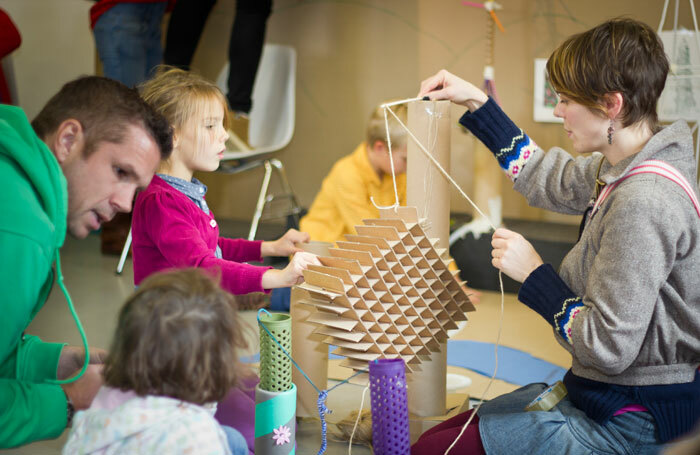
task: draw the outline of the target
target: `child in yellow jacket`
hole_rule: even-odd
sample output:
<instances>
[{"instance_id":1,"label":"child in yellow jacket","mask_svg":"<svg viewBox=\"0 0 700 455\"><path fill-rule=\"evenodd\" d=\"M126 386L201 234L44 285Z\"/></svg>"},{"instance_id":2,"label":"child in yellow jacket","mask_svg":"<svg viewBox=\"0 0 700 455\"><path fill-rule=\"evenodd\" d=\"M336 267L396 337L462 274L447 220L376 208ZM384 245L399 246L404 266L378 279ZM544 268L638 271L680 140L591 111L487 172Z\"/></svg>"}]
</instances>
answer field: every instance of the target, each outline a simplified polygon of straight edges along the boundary
<instances>
[{"instance_id":1,"label":"child in yellow jacket","mask_svg":"<svg viewBox=\"0 0 700 455\"><path fill-rule=\"evenodd\" d=\"M377 107L371 115L367 126L366 139L350 154L337 161L323 182L321 189L310 208L308 214L300 220L300 229L310 234L311 239L317 241L334 242L344 239L344 234L355 234L355 225L361 225L363 219L379 217L379 212L372 202L372 198L377 205L386 206L394 204L395 199L388 146L386 142L386 130L382 107ZM406 205L406 187L407 139L405 131L394 119L389 118L389 127L396 180L400 205ZM407 106L402 104L391 108L402 121L407 124Z\"/></svg>"}]
</instances>

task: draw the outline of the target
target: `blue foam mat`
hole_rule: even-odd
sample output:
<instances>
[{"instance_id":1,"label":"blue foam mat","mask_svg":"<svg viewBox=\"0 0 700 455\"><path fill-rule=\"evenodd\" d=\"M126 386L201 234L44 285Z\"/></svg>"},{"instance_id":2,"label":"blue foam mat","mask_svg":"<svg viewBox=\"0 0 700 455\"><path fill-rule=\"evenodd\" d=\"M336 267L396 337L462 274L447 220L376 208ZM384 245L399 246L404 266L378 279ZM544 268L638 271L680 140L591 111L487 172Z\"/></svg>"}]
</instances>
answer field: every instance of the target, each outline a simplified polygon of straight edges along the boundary
<instances>
[{"instance_id":1,"label":"blue foam mat","mask_svg":"<svg viewBox=\"0 0 700 455\"><path fill-rule=\"evenodd\" d=\"M520 350L499 345L498 352L499 363L496 378L517 385L526 385L532 383L545 383L550 384L563 378L566 369L535 357L530 354ZM494 351L494 344L468 340L448 340L447 365L461 367L472 370L480 374L490 377L493 373L495 364ZM259 353L251 356L242 357L240 361L247 363L259 362L260 358ZM329 344L329 359L342 359L343 357L331 353L336 347Z\"/></svg>"},{"instance_id":2,"label":"blue foam mat","mask_svg":"<svg viewBox=\"0 0 700 455\"><path fill-rule=\"evenodd\" d=\"M498 346L498 369L496 378L517 385L526 385L532 383L545 383L549 384L562 379L567 370L559 366L535 357L530 354L520 350L503 346ZM494 351L495 344L468 340L448 340L447 365L466 368L489 377L493 374L495 364Z\"/></svg>"}]
</instances>

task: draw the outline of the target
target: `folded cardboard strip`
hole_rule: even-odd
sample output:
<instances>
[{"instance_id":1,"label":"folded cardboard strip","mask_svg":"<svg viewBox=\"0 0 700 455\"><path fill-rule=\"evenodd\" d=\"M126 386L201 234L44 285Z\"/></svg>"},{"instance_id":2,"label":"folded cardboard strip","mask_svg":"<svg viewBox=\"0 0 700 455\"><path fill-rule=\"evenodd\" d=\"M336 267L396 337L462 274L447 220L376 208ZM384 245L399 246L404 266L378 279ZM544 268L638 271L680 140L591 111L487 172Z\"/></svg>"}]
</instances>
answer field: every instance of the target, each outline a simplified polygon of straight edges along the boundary
<instances>
[{"instance_id":1,"label":"folded cardboard strip","mask_svg":"<svg viewBox=\"0 0 700 455\"><path fill-rule=\"evenodd\" d=\"M334 353L345 357L344 366L359 371L367 371L369 362L381 358L403 358L408 372L421 371L420 363L432 353L437 352L447 339L447 331L458 327L457 322L467 320L465 312L475 311L456 274L448 270L449 257L444 249L436 248L436 240L428 238L420 224L415 207L401 207L395 210L380 210L380 219L365 219L362 225L356 227L357 235L347 235L345 241L339 241L335 248L327 248L328 256L319 257L321 265L311 265L304 273L305 282L297 287L307 293L298 303L314 308L305 321L316 326L313 333L321 337L324 343L338 346Z\"/></svg>"}]
</instances>

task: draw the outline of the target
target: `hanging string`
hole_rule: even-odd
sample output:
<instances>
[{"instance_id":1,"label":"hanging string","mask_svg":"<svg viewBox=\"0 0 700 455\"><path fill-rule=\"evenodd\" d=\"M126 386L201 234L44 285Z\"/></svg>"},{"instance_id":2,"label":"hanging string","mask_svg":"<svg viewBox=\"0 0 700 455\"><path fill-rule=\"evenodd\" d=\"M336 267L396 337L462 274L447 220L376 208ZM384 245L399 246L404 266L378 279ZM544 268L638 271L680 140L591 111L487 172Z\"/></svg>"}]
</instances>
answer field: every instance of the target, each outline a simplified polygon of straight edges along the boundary
<instances>
[{"instance_id":1,"label":"hanging string","mask_svg":"<svg viewBox=\"0 0 700 455\"><path fill-rule=\"evenodd\" d=\"M438 139L438 121L441 116L441 114L434 111L430 113L431 120L428 124L427 142L429 143L429 148L432 155L437 145ZM424 185L425 203L422 212L422 218L428 220L428 214L429 202L432 197L433 172L431 167L427 165L425 172L423 181ZM422 226L426 229L430 226L429 221L426 221L426 226Z\"/></svg>"},{"instance_id":2,"label":"hanging string","mask_svg":"<svg viewBox=\"0 0 700 455\"><path fill-rule=\"evenodd\" d=\"M391 106L403 104L421 99L422 98L410 98L382 104L380 106L383 110L388 150L390 162L392 178L395 200L394 204L389 206L381 206L376 203L373 196L370 196L370 200L377 209L392 209L396 210L400 205L396 180L392 150L390 128L389 130L387 111Z\"/></svg>"},{"instance_id":3,"label":"hanging string","mask_svg":"<svg viewBox=\"0 0 700 455\"><path fill-rule=\"evenodd\" d=\"M381 108L388 108L395 105L404 104L415 101L421 100L423 98L417 97L413 98L410 98L396 101L387 103L380 105Z\"/></svg>"},{"instance_id":4,"label":"hanging string","mask_svg":"<svg viewBox=\"0 0 700 455\"><path fill-rule=\"evenodd\" d=\"M489 221L489 224L494 231L496 228L490 221L488 218L478 206L472 201L455 181L426 149L407 127L390 108L388 110L406 131L420 149L432 163L440 172L458 191L473 207L478 213Z\"/></svg>"},{"instance_id":5,"label":"hanging string","mask_svg":"<svg viewBox=\"0 0 700 455\"><path fill-rule=\"evenodd\" d=\"M447 455L461 437L466 429L480 409L497 374L498 368L498 351L503 324L504 308L504 290L502 273L499 269L499 282L501 297L501 310L496 342L494 348L494 354L495 360L494 371L482 395L482 399L463 426L460 432L453 442L443 454ZM388 110L405 130L424 154L442 174L459 192L472 206L481 216L485 218L493 230L497 229L479 208L466 194L462 189L444 169L440 164L390 108L386 106L385 110Z\"/></svg>"},{"instance_id":6,"label":"hanging string","mask_svg":"<svg viewBox=\"0 0 700 455\"><path fill-rule=\"evenodd\" d=\"M383 105L383 111L385 126L387 141L388 151L390 163L393 186L395 201L393 205L387 206L381 206L376 203L373 196L370 197L370 200L375 207L379 209L392 209L396 210L400 205L400 202L398 194L394 165L391 142L391 136L388 124L387 110L389 107Z\"/></svg>"},{"instance_id":7,"label":"hanging string","mask_svg":"<svg viewBox=\"0 0 700 455\"><path fill-rule=\"evenodd\" d=\"M328 409L325 402L329 393L336 388L348 382L355 377L366 372L359 371L327 390L322 390L314 384L312 380L308 376L292 357L290 353L285 349L277 339L265 325L260 318L261 313L271 314L265 308L258 310L257 317L257 322L267 333L270 337L290 360L319 394L317 404L322 430L322 437L321 446L317 454L320 455L324 453L327 447L327 424L325 420L325 416L332 413L332 410Z\"/></svg>"},{"instance_id":8,"label":"hanging string","mask_svg":"<svg viewBox=\"0 0 700 455\"><path fill-rule=\"evenodd\" d=\"M363 389L362 396L360 407L358 413L352 432L350 436L348 448L348 455L351 455L352 446L352 442L359 422L361 417L364 405L365 395L370 387L370 383Z\"/></svg>"}]
</instances>

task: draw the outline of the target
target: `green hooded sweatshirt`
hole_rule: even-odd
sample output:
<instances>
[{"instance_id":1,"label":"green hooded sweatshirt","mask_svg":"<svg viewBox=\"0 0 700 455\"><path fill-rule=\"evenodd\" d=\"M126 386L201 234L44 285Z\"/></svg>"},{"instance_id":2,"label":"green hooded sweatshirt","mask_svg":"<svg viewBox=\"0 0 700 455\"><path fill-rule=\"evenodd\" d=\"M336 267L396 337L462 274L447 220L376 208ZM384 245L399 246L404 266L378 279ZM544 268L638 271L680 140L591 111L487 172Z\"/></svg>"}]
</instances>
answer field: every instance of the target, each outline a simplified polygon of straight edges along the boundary
<instances>
[{"instance_id":1,"label":"green hooded sweatshirt","mask_svg":"<svg viewBox=\"0 0 700 455\"><path fill-rule=\"evenodd\" d=\"M37 337L23 334L26 328L46 301L54 280L53 263L58 259L58 251L65 241L67 213L67 191L66 180L54 155L34 132L24 112L17 107L0 105L0 181L3 186L0 223L0 287L2 294L0 303L0 448L14 447L38 440L58 437L66 427L66 397L60 385L51 384L46 380L55 379L60 354L63 344L45 343Z\"/></svg>"}]
</instances>

